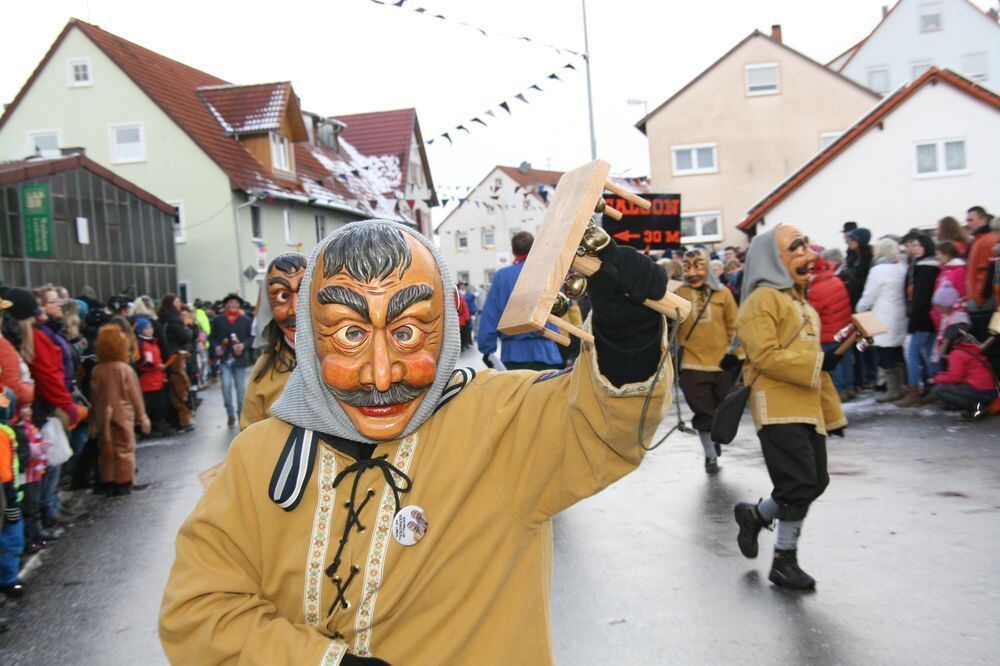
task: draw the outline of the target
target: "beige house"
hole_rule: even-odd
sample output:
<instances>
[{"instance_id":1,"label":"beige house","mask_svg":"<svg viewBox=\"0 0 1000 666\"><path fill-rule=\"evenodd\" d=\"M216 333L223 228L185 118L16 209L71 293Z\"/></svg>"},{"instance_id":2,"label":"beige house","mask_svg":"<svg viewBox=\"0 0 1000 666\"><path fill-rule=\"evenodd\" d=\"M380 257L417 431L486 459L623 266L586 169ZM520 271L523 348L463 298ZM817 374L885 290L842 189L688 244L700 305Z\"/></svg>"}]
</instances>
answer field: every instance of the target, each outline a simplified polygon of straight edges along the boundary
<instances>
[{"instance_id":1,"label":"beige house","mask_svg":"<svg viewBox=\"0 0 1000 666\"><path fill-rule=\"evenodd\" d=\"M635 125L649 138L651 187L654 192L681 193L683 243L701 242L714 246L745 245L748 237L736 227L745 218L748 209L785 177L839 136L878 100L878 95L783 44L780 26L773 26L770 37L756 30Z\"/></svg>"}]
</instances>

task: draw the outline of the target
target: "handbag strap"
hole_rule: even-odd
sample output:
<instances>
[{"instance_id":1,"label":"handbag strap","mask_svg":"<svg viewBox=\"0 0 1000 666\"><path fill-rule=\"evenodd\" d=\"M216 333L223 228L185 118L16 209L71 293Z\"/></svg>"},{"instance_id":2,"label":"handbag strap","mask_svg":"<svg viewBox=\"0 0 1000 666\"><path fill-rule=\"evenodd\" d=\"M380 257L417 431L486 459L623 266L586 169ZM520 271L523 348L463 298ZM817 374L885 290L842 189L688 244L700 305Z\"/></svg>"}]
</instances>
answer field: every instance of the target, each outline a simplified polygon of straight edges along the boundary
<instances>
[{"instance_id":1,"label":"handbag strap","mask_svg":"<svg viewBox=\"0 0 1000 666\"><path fill-rule=\"evenodd\" d=\"M807 314L803 311L803 318L800 326L792 337L788 341L785 345L780 345L778 348L782 350L791 345L805 327L808 322L807 318ZM757 374L747 387L752 387L756 380L761 376L762 372L758 369ZM747 361L752 367L756 367L749 360L749 354L747 354Z\"/></svg>"},{"instance_id":2,"label":"handbag strap","mask_svg":"<svg viewBox=\"0 0 1000 666\"><path fill-rule=\"evenodd\" d=\"M714 292L709 289L709 295L704 304L698 313L694 322L684 338L683 342L686 343L689 339L695 328L696 328L708 306L710 305Z\"/></svg>"}]
</instances>

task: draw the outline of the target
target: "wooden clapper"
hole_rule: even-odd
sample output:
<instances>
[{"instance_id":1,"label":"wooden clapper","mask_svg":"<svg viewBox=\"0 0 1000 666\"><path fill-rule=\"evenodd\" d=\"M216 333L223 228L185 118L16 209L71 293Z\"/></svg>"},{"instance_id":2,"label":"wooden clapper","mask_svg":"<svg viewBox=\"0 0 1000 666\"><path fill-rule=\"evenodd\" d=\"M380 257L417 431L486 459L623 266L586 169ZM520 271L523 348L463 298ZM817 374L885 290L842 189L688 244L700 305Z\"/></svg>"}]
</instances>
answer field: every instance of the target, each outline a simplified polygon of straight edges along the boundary
<instances>
[{"instance_id":1,"label":"wooden clapper","mask_svg":"<svg viewBox=\"0 0 1000 666\"><path fill-rule=\"evenodd\" d=\"M841 344L836 348L835 353L842 356L852 344L859 343L859 350L862 345L866 347L871 344L875 336L888 332L886 328L872 311L852 314L851 323L839 332L837 338Z\"/></svg>"},{"instance_id":2,"label":"wooden clapper","mask_svg":"<svg viewBox=\"0 0 1000 666\"><path fill-rule=\"evenodd\" d=\"M594 212L603 212L620 220L620 212L604 207L603 193L605 189L648 211L651 203L606 181L611 167L607 162L596 160L564 174L560 179L540 229L499 323L499 330L510 335L534 332L565 346L571 343L567 336L546 328L546 323L551 323L587 342L594 342L591 334L561 318L568 306L568 300L560 291L566 282L566 292L577 298L585 289L585 278L596 272L601 265L599 254L611 241L606 232L590 223ZM669 291L658 301L646 300L644 305L680 322L686 318L691 307L688 301Z\"/></svg>"}]
</instances>

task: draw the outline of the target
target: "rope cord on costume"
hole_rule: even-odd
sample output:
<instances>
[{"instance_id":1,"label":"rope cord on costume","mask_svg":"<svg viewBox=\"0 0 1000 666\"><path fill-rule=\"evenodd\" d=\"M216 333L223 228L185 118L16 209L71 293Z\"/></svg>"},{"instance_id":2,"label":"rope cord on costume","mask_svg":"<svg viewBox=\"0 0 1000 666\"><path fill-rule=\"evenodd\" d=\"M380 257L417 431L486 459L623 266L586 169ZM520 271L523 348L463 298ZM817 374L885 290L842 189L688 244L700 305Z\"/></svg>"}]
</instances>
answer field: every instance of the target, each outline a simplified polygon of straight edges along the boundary
<instances>
[{"instance_id":1,"label":"rope cord on costume","mask_svg":"<svg viewBox=\"0 0 1000 666\"><path fill-rule=\"evenodd\" d=\"M368 489L363 500L358 505L356 496L362 474L368 469L375 468L380 469L393 493L396 513L400 510L400 493L408 493L412 487L412 481L405 473L387 461L387 454L379 457L359 460L342 471L335 478L332 485L334 489L350 474L354 474L350 499L346 502L347 516L337 551L332 562L325 570L326 575L331 578L337 589L337 596L327 612L331 615L338 604L346 611L350 606L345 597L348 589L360 569L353 564L346 580L337 575L343 553L348 541L352 528L356 528L359 534L367 529L360 521L360 516L366 505L376 493L373 489ZM401 477L401 482L397 483L395 476Z\"/></svg>"},{"instance_id":2,"label":"rope cord on costume","mask_svg":"<svg viewBox=\"0 0 1000 666\"><path fill-rule=\"evenodd\" d=\"M679 332L679 322L673 328L668 339L668 348L666 354L662 354L651 384L644 401L637 431L637 439L640 446L647 451L651 451L659 447L676 429L686 433L690 430L684 423L681 416L681 410L678 398L679 382L679 360L676 349ZM661 438L655 443L647 447L643 442L643 432L649 404L656 386L665 361L672 349L676 351L672 355L672 362L674 370L674 379L672 388L674 402L677 408L678 424L673 427ZM680 311L676 309L675 314L677 323L681 320ZM669 322L664 315L663 319L664 325L669 327Z\"/></svg>"}]
</instances>

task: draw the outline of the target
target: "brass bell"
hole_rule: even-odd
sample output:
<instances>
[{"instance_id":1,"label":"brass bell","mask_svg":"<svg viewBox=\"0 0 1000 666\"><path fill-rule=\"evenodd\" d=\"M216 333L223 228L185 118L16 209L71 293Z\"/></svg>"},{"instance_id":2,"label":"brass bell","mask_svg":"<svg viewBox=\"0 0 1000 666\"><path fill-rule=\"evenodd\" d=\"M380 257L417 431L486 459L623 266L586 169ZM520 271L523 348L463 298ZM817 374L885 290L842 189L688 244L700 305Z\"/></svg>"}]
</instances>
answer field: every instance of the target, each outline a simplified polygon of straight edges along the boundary
<instances>
[{"instance_id":1,"label":"brass bell","mask_svg":"<svg viewBox=\"0 0 1000 666\"><path fill-rule=\"evenodd\" d=\"M563 287L563 291L569 299L578 299L585 294L588 286L587 278L582 275L574 273L569 275L564 282Z\"/></svg>"},{"instance_id":2,"label":"brass bell","mask_svg":"<svg viewBox=\"0 0 1000 666\"><path fill-rule=\"evenodd\" d=\"M581 241L581 246L588 255L595 256L604 251L611 244L611 238L604 229L592 225L588 226Z\"/></svg>"},{"instance_id":3,"label":"brass bell","mask_svg":"<svg viewBox=\"0 0 1000 666\"><path fill-rule=\"evenodd\" d=\"M570 306L570 302L566 295L560 292L556 293L556 299L551 309L552 316L561 317L567 313Z\"/></svg>"}]
</instances>

